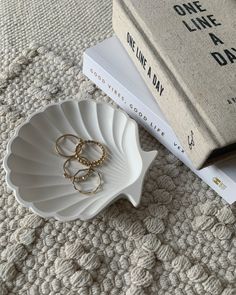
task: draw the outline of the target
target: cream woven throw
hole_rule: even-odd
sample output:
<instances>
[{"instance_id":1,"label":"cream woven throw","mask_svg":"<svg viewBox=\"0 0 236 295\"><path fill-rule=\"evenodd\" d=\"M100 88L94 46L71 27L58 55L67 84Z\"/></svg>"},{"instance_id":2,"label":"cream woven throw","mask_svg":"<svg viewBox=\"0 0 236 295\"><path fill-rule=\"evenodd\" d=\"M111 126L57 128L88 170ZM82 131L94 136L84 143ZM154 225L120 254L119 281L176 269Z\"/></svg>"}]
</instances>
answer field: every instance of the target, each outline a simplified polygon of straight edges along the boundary
<instances>
[{"instance_id":1,"label":"cream woven throw","mask_svg":"<svg viewBox=\"0 0 236 295\"><path fill-rule=\"evenodd\" d=\"M122 200L108 208L96 218L88 222L77 221L64 223L49 219L40 218L16 203L14 196L6 186L4 172L1 167L0 190L0 295L11 294L29 294L110 295L178 294L231 295L236 294L236 245L234 208L227 205L205 184L184 166L171 154L143 130L139 130L143 149L159 149L159 155L145 180L141 206L137 210L126 201ZM1 67L0 88L1 158L4 156L7 142L14 132L15 127L24 121L26 117L47 104L71 98L77 99L86 98L109 101L107 97L81 74L82 54L85 49L105 38L112 35L111 20L111 1L105 0L0 0L0 61Z\"/></svg>"}]
</instances>

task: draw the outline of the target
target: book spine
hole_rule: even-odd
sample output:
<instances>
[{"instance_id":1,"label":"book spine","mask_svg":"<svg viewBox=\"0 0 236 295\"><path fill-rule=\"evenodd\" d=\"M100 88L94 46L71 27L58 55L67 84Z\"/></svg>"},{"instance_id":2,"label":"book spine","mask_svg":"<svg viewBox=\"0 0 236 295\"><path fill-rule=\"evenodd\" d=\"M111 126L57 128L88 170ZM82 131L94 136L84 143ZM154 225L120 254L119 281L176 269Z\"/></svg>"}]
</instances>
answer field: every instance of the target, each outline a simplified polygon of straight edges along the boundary
<instances>
[{"instance_id":1,"label":"book spine","mask_svg":"<svg viewBox=\"0 0 236 295\"><path fill-rule=\"evenodd\" d=\"M113 0L113 29L140 73L149 89L154 96L171 126L174 128L178 138L195 167L199 169L203 167L211 151L218 147L218 142L210 129L197 111L195 107L188 98L184 89L176 79L174 75L168 68L163 60L150 44L134 19L126 9L122 0Z\"/></svg>"},{"instance_id":2,"label":"book spine","mask_svg":"<svg viewBox=\"0 0 236 295\"><path fill-rule=\"evenodd\" d=\"M91 58L85 52L83 60L83 73L92 81L126 112L152 135L172 153L198 176L203 180L214 190L229 203L231 204L236 201L234 197L236 189L236 183L221 170L214 166L210 166L201 170L197 170L192 166L191 162L180 145L178 140L170 126L164 121L156 115L152 113L152 111L133 94L99 64L98 64Z\"/></svg>"}]
</instances>

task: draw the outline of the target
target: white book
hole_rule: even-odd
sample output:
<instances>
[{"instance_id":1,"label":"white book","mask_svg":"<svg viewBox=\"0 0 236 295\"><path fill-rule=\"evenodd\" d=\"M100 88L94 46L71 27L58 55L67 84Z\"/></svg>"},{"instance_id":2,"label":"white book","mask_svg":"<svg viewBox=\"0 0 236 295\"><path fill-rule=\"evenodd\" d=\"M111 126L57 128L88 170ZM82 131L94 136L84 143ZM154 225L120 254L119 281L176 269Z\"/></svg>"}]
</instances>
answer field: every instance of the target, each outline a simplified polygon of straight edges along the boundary
<instances>
[{"instance_id":1,"label":"white book","mask_svg":"<svg viewBox=\"0 0 236 295\"><path fill-rule=\"evenodd\" d=\"M86 50L83 57L83 73L119 105L125 111L151 134L171 152L230 204L236 201L236 157L232 159L226 160L199 170L194 168L180 144L176 136L160 109L155 99L150 92L139 73L126 52L116 37L112 37L97 45Z\"/></svg>"}]
</instances>

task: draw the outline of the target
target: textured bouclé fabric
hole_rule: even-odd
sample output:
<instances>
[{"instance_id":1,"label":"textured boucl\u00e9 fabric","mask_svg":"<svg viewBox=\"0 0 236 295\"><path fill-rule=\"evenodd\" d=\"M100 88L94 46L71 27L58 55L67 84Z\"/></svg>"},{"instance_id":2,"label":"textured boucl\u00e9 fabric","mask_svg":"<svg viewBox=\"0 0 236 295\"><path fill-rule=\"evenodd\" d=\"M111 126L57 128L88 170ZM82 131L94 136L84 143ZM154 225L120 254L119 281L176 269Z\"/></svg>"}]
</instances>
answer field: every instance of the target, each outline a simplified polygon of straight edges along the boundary
<instances>
[{"instance_id":1,"label":"textured boucl\u00e9 fabric","mask_svg":"<svg viewBox=\"0 0 236 295\"><path fill-rule=\"evenodd\" d=\"M53 219L42 219L17 203L11 190L6 186L4 170L1 165L0 176L0 294L34 295L41 294L46 295L59 294L76 295L115 295L176 294L231 295L236 294L236 260L235 207L229 206L206 185L145 131L140 128L140 138L143 149L147 150L158 149L159 153L144 182L141 206L135 209L128 201L120 200L89 221L60 222ZM46 105L68 99L92 99L113 102L82 74L82 55L85 49L112 35L111 18L112 3L107 0L98 1L94 0L39 0L1 0L0 5L0 141L0 158L4 158L7 143L17 126L23 122L27 117Z\"/></svg>"}]
</instances>

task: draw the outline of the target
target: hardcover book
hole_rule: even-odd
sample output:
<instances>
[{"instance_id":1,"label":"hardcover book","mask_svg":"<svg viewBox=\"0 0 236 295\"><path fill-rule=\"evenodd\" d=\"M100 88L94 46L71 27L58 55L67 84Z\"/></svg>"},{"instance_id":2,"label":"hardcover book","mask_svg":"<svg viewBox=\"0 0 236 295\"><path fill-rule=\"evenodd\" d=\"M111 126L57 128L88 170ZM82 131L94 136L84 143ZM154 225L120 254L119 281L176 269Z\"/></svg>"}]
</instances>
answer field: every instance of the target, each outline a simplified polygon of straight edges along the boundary
<instances>
[{"instance_id":1,"label":"hardcover book","mask_svg":"<svg viewBox=\"0 0 236 295\"><path fill-rule=\"evenodd\" d=\"M134 119L149 132L197 175L201 178L212 188L230 204L236 201L236 157L230 160L225 160L214 165L209 166L200 170L195 169L184 150L180 144L174 132L168 123L155 100L136 68L119 41L116 37L112 37L91 48L87 49L84 54L83 63L83 73L89 78L110 97Z\"/></svg>"},{"instance_id":2,"label":"hardcover book","mask_svg":"<svg viewBox=\"0 0 236 295\"><path fill-rule=\"evenodd\" d=\"M195 168L199 169L217 161L235 154L236 146L236 41L236 4L235 0L224 1L220 0L190 1L162 0L158 1L136 0L113 0L113 29L133 61L179 139Z\"/></svg>"}]
</instances>

